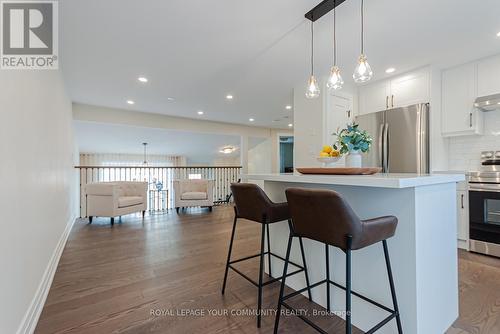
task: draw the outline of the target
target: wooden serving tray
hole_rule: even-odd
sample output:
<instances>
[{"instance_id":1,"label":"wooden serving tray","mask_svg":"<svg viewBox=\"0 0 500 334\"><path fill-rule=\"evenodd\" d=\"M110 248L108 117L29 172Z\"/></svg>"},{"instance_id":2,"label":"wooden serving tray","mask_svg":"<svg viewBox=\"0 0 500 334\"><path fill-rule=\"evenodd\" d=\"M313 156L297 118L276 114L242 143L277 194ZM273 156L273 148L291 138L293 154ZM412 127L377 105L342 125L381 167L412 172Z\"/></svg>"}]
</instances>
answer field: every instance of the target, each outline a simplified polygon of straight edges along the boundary
<instances>
[{"instance_id":1,"label":"wooden serving tray","mask_svg":"<svg viewBox=\"0 0 500 334\"><path fill-rule=\"evenodd\" d=\"M329 168L306 167L302 168L296 168L297 171L302 174L316 174L337 175L372 175L381 172L382 168L378 167L353 168Z\"/></svg>"}]
</instances>

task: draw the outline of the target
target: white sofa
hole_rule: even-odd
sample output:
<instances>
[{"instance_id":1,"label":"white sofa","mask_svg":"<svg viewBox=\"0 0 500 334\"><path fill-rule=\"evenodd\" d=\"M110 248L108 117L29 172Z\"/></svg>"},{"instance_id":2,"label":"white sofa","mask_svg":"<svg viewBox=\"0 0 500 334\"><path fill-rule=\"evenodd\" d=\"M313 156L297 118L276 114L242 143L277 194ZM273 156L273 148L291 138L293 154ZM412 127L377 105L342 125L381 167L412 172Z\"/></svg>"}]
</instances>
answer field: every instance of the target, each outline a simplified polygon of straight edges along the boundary
<instances>
[{"instance_id":1,"label":"white sofa","mask_svg":"<svg viewBox=\"0 0 500 334\"><path fill-rule=\"evenodd\" d=\"M110 217L112 226L114 223L114 217L120 216L137 212L142 212L143 218L147 207L147 182L118 181L114 182L106 182L90 183L85 186L87 206L87 215L89 219L89 223L92 223L92 218L96 216L103 217Z\"/></svg>"},{"instance_id":2,"label":"white sofa","mask_svg":"<svg viewBox=\"0 0 500 334\"><path fill-rule=\"evenodd\" d=\"M213 180L195 179L197 180L184 179L182 180L174 180L175 206L177 213L179 213L179 208L200 206L201 207L208 207L210 211L212 211L213 203Z\"/></svg>"}]
</instances>

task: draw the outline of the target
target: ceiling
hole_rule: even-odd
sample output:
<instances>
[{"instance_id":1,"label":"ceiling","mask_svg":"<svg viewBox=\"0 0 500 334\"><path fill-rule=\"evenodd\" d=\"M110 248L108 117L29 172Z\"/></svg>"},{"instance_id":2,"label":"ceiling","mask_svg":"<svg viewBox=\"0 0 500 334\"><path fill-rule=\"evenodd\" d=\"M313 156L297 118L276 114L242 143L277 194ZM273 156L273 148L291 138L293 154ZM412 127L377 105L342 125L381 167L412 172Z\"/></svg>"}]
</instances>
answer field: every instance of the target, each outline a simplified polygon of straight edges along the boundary
<instances>
[{"instance_id":1,"label":"ceiling","mask_svg":"<svg viewBox=\"0 0 500 334\"><path fill-rule=\"evenodd\" d=\"M240 147L240 136L206 134L162 129L139 127L81 121L74 121L75 136L81 153L102 153L125 154L143 154L143 147L141 143L148 142L147 154L155 154L185 156L191 163L211 163L215 158L234 157L239 156L239 149L231 154L223 154L218 151L225 146ZM260 142L256 137L249 141L249 147L252 148Z\"/></svg>"},{"instance_id":2,"label":"ceiling","mask_svg":"<svg viewBox=\"0 0 500 334\"><path fill-rule=\"evenodd\" d=\"M301 0L245 1L223 0L151 0L147 1L117 0L75 0L60 2L61 64L71 98L76 102L193 118L200 118L226 122L285 128L293 116L293 110L286 110L285 105L293 103L293 86L304 84L308 75L309 39L309 24L302 15L321 1ZM463 0L366 0L365 5L365 50L377 80L383 77L385 68L396 67L396 74L429 64L446 67L500 52L500 39L495 35L500 29L500 2L496 0L467 1ZM351 75L359 50L359 0L348 0L337 8L337 35L339 64L347 84L352 83ZM326 15L315 23L316 59L316 72L318 76L326 75L331 64L331 43L332 15ZM150 80L145 84L139 83L136 78L142 75ZM228 93L235 97L230 102L224 98ZM125 104L128 99L135 100L135 105ZM196 115L199 110L204 112L203 116ZM249 124L249 118L254 118L255 122Z\"/></svg>"}]
</instances>

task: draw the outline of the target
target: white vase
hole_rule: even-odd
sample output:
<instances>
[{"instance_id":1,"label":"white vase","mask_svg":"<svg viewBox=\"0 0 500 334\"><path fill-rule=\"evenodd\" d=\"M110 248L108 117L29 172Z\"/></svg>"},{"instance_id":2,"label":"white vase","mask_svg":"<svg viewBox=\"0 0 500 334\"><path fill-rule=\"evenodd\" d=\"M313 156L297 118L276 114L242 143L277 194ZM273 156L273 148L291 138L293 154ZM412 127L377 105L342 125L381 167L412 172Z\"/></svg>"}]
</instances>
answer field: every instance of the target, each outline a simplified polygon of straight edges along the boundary
<instances>
[{"instance_id":1,"label":"white vase","mask_svg":"<svg viewBox=\"0 0 500 334\"><path fill-rule=\"evenodd\" d=\"M362 157L360 151L350 151L346 157L346 167L351 168L361 168L362 166Z\"/></svg>"}]
</instances>

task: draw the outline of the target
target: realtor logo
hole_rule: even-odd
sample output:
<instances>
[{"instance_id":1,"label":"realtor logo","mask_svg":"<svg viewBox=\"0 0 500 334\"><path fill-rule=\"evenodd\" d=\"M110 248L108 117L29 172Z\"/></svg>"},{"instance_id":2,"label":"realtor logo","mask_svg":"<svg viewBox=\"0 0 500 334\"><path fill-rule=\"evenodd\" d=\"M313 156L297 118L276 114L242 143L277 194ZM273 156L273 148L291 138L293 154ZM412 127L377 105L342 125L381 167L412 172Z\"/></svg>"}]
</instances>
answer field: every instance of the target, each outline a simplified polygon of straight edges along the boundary
<instances>
[{"instance_id":1,"label":"realtor logo","mask_svg":"<svg viewBox=\"0 0 500 334\"><path fill-rule=\"evenodd\" d=\"M57 49L58 43L57 24L58 14L57 1L1 1L1 36L0 69L58 69L58 64Z\"/></svg>"}]
</instances>

